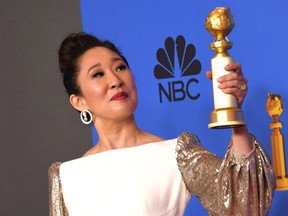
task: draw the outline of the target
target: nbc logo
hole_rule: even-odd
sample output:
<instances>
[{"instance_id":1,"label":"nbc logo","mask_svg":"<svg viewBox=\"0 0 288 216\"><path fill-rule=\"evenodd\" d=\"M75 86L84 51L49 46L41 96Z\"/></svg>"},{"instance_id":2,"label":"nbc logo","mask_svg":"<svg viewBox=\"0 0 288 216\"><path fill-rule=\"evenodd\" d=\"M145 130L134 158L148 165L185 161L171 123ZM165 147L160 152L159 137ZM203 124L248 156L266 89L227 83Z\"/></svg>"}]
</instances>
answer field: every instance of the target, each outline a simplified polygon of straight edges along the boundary
<instances>
[{"instance_id":1,"label":"nbc logo","mask_svg":"<svg viewBox=\"0 0 288 216\"><path fill-rule=\"evenodd\" d=\"M186 46L185 38L180 34L175 41L172 37L167 37L165 41L165 49L160 47L157 51L157 55L158 64L154 68L154 74L155 78L162 81L162 83L158 83L158 86L160 102L162 104L164 96L169 102L183 101L186 97L186 96L192 100L196 100L200 97L200 93L192 93L192 84L198 84L199 81L195 78L192 78L187 81L179 80L175 80L177 72L182 78L199 74L201 70L201 65L200 61L194 58L196 54L196 50L194 44L189 44ZM174 64L177 56L178 64ZM171 82L170 82L171 77L175 79ZM165 79L169 79L168 81Z\"/></svg>"}]
</instances>

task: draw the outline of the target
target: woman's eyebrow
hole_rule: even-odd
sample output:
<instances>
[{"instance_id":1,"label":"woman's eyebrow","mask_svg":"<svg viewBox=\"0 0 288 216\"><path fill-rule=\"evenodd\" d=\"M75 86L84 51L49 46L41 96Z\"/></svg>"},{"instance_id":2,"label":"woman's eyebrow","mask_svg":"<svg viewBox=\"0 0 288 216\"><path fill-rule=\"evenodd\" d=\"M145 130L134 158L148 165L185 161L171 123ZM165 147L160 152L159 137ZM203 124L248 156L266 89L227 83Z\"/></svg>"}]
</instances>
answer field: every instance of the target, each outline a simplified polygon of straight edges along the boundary
<instances>
[{"instance_id":1,"label":"woman's eyebrow","mask_svg":"<svg viewBox=\"0 0 288 216\"><path fill-rule=\"evenodd\" d=\"M87 72L89 73L91 70L97 67L101 66L101 63L96 63L98 64L93 65L89 68ZM116 58L111 58L111 61L114 62L118 61L122 61L124 60L120 57L114 57Z\"/></svg>"},{"instance_id":2,"label":"woman's eyebrow","mask_svg":"<svg viewBox=\"0 0 288 216\"><path fill-rule=\"evenodd\" d=\"M87 72L89 73L90 71L96 67L98 67L102 64L98 63L94 65L89 68Z\"/></svg>"}]
</instances>

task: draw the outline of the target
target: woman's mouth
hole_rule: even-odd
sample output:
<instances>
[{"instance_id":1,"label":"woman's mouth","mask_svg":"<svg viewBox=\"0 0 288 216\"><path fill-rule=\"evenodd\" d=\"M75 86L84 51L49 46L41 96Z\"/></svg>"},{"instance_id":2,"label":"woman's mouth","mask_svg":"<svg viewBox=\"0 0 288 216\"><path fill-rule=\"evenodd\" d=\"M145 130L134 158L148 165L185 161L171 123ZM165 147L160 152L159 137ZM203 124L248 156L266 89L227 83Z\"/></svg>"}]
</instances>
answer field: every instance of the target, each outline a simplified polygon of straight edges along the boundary
<instances>
[{"instance_id":1,"label":"woman's mouth","mask_svg":"<svg viewBox=\"0 0 288 216\"><path fill-rule=\"evenodd\" d=\"M110 99L113 100L122 100L127 98L128 96L129 95L125 92L120 92L116 94Z\"/></svg>"}]
</instances>

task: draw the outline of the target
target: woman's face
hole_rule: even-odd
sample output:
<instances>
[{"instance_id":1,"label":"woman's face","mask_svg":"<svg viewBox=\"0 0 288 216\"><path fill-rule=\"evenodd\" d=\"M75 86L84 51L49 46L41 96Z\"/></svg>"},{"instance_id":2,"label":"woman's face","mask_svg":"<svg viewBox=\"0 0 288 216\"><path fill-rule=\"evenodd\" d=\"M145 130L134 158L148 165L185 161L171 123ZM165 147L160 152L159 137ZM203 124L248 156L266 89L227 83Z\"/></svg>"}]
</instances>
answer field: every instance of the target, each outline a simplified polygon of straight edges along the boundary
<instances>
[{"instance_id":1,"label":"woman's face","mask_svg":"<svg viewBox=\"0 0 288 216\"><path fill-rule=\"evenodd\" d=\"M78 110L88 109L92 112L94 120L98 118L111 119L119 119L131 116L136 109L138 100L137 91L131 71L119 55L109 49L102 47L95 47L87 51L79 58L78 63L80 70L77 80L81 90L81 95L77 96L77 103L81 105ZM73 99L69 98L72 104Z\"/></svg>"}]
</instances>

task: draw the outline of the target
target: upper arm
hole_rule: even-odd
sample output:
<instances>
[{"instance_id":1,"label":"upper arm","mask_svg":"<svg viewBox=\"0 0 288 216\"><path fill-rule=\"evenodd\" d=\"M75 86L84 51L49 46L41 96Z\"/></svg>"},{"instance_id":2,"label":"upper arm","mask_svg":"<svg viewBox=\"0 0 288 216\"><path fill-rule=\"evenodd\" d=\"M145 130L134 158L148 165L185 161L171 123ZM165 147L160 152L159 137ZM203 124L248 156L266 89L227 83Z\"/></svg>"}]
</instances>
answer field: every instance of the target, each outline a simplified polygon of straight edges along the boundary
<instances>
[{"instance_id":1,"label":"upper arm","mask_svg":"<svg viewBox=\"0 0 288 216\"><path fill-rule=\"evenodd\" d=\"M68 214L63 198L61 181L59 173L59 171L61 163L59 162L55 162L49 167L48 172L49 193L49 216L68 216Z\"/></svg>"}]
</instances>

